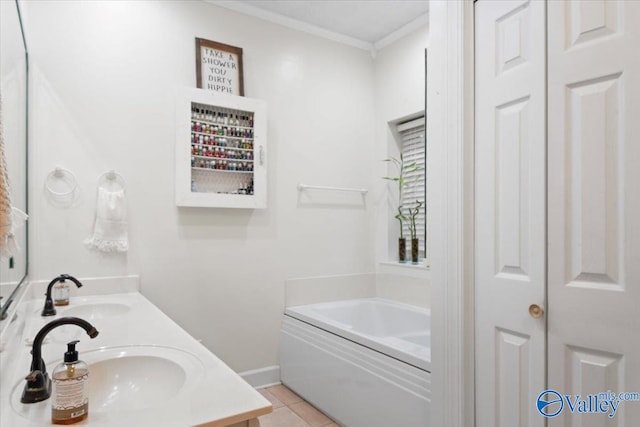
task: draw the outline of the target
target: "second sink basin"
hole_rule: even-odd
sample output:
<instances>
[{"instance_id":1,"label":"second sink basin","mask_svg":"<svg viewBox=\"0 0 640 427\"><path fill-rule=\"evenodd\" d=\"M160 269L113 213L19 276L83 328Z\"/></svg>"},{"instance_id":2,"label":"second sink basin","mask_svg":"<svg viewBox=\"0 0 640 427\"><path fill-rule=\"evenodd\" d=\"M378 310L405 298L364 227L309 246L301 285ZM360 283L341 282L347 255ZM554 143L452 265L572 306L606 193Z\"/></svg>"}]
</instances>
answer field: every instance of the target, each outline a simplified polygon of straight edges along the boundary
<instances>
[{"instance_id":1,"label":"second sink basin","mask_svg":"<svg viewBox=\"0 0 640 427\"><path fill-rule=\"evenodd\" d=\"M82 297L72 299L70 306L62 306L56 307L57 312L56 316L48 317L44 317L40 316L41 308L36 309L37 315L36 319L30 327L27 333L28 342L32 342L40 328L53 319L61 317L77 317L92 322L104 320L115 320L130 313L132 309L131 305L113 298L104 298L102 297L89 299ZM81 329L73 325L65 325L51 331L46 338L46 342L65 343L78 339L82 340L87 337L85 332ZM94 325L100 331L100 321Z\"/></svg>"},{"instance_id":2,"label":"second sink basin","mask_svg":"<svg viewBox=\"0 0 640 427\"><path fill-rule=\"evenodd\" d=\"M60 309L58 313L62 316L68 316L79 317L89 321L97 319L101 319L115 316L127 313L131 309L127 304L117 303L103 302L105 303L93 303L77 305L64 309Z\"/></svg>"},{"instance_id":3,"label":"second sink basin","mask_svg":"<svg viewBox=\"0 0 640 427\"><path fill-rule=\"evenodd\" d=\"M94 297L90 298L84 297L72 297L70 305L64 306L56 306L56 317L64 317L68 316L79 317L89 321L97 319L110 318L126 314L130 312L131 306L120 299L109 297ZM39 307L35 310L34 314L40 315L43 308ZM41 317L45 322L55 317L46 317Z\"/></svg>"}]
</instances>

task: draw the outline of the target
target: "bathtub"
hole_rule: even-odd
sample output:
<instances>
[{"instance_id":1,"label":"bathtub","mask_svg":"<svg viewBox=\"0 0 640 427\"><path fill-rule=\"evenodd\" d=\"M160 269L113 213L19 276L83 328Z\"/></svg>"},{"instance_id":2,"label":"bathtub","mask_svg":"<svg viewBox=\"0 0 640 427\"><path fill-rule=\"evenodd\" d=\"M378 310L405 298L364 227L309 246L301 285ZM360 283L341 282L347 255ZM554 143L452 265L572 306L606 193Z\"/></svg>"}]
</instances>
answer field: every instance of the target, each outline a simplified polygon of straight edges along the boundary
<instances>
[{"instance_id":1,"label":"bathtub","mask_svg":"<svg viewBox=\"0 0 640 427\"><path fill-rule=\"evenodd\" d=\"M286 308L281 331L280 365L282 382L340 424L349 427L424 427L429 425L430 405L430 311L379 298L366 298L300 306Z\"/></svg>"}]
</instances>

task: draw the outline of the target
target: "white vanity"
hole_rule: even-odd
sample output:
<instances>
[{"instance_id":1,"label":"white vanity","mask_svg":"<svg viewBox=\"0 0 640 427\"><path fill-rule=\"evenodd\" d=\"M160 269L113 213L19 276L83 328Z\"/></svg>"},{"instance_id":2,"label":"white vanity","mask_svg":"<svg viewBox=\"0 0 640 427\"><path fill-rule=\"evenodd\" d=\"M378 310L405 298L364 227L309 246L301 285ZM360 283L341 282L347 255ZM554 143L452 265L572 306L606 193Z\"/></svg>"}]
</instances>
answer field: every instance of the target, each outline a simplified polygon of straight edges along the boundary
<instances>
[{"instance_id":1,"label":"white vanity","mask_svg":"<svg viewBox=\"0 0 640 427\"><path fill-rule=\"evenodd\" d=\"M51 399L31 404L22 404L20 400L26 377L30 370L32 341L39 330L51 320L67 316L79 317L91 323L100 332L96 338L90 339L83 329L73 325L64 325L53 330L48 334L42 347L42 353L49 375L55 365L61 361L67 342L79 339L77 347L81 359L90 365L89 418L75 425L105 426L168 427L191 426L228 426L239 427L258 426L257 417L272 412L271 404L223 362L169 318L135 289L123 289L128 292L97 295L89 295L91 284L82 288L84 296L72 297L70 305L57 308L57 315L48 317L40 316L44 300L40 287L36 285L28 291L18 306L14 320L3 328L2 340L3 350L0 354L0 425L13 427L51 425Z\"/></svg>"}]
</instances>

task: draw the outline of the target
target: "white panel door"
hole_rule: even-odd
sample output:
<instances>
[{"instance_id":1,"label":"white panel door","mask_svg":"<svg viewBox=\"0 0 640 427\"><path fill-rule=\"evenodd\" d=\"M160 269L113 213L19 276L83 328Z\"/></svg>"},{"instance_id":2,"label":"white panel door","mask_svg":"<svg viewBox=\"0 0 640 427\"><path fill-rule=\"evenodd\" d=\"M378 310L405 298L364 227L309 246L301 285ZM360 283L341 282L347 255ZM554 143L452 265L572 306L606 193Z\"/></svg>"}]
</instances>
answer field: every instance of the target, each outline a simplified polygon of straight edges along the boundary
<instances>
[{"instance_id":1,"label":"white panel door","mask_svg":"<svg viewBox=\"0 0 640 427\"><path fill-rule=\"evenodd\" d=\"M549 230L548 243L548 306L549 386L562 394L585 395L602 392L640 391L640 1L592 1L548 2L548 181ZM614 417L599 414L573 415L567 405L557 417L550 419L549 426L640 426L640 402L623 402Z\"/></svg>"},{"instance_id":2,"label":"white panel door","mask_svg":"<svg viewBox=\"0 0 640 427\"><path fill-rule=\"evenodd\" d=\"M476 164L475 282L476 290L476 427L528 427L544 426L544 418L537 413L534 400L545 387L545 319L533 319L527 310L531 304L545 305L545 200L546 196L545 181L545 3L538 1L480 1L475 4L476 118L475 140Z\"/></svg>"}]
</instances>

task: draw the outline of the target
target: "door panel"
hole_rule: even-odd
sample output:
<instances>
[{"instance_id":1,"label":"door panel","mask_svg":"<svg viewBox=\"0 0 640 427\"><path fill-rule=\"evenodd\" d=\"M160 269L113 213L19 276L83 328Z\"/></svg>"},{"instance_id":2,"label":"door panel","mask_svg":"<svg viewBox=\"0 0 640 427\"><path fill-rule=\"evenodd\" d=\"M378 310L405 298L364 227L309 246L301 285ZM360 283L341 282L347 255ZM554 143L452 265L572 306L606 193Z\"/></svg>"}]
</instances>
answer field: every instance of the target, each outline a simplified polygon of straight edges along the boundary
<instances>
[{"instance_id":1,"label":"door panel","mask_svg":"<svg viewBox=\"0 0 640 427\"><path fill-rule=\"evenodd\" d=\"M544 419L535 410L535 399L545 386L545 319L532 319L528 313L528 305L545 303L545 42L545 2L511 1L482 1L475 4L476 27L476 127L475 131L476 173L475 275L476 293L476 426L481 427L544 426Z\"/></svg>"},{"instance_id":2,"label":"door panel","mask_svg":"<svg viewBox=\"0 0 640 427\"><path fill-rule=\"evenodd\" d=\"M548 200L549 206L548 265L548 357L549 387L563 394L584 395L605 392L640 392L640 225L640 14L640 1L583 1L579 2L548 2ZM614 418L603 415L577 415L565 410L558 417L549 419L549 426L636 426L640 417L640 402L623 402Z\"/></svg>"}]
</instances>

